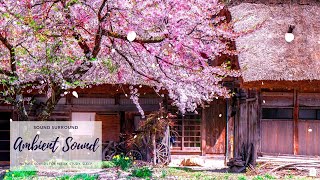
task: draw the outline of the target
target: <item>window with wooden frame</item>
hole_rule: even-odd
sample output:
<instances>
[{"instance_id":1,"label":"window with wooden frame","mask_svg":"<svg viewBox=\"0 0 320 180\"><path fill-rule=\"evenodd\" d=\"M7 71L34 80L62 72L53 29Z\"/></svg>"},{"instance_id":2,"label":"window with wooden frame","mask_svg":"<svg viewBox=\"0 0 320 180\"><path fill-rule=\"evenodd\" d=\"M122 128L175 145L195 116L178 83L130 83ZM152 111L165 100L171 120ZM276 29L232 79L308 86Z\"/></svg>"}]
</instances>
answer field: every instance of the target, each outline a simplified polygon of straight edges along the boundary
<instances>
[{"instance_id":1,"label":"window with wooden frame","mask_svg":"<svg viewBox=\"0 0 320 180\"><path fill-rule=\"evenodd\" d=\"M173 151L174 150L191 151L200 151L201 143L201 115L199 114L190 113L188 114L183 115L185 116L180 115L173 121L175 122L173 127L172 128L171 132L171 136L175 137L175 142L172 146Z\"/></svg>"},{"instance_id":2,"label":"window with wooden frame","mask_svg":"<svg viewBox=\"0 0 320 180\"><path fill-rule=\"evenodd\" d=\"M262 111L261 118L264 120L293 120L293 93L289 92L263 92L261 102L262 100Z\"/></svg>"},{"instance_id":3,"label":"window with wooden frame","mask_svg":"<svg viewBox=\"0 0 320 180\"><path fill-rule=\"evenodd\" d=\"M298 94L299 110L299 120L320 120L320 94L318 93L300 93Z\"/></svg>"},{"instance_id":4,"label":"window with wooden frame","mask_svg":"<svg viewBox=\"0 0 320 180\"><path fill-rule=\"evenodd\" d=\"M302 120L320 120L320 109L299 109L299 119Z\"/></svg>"},{"instance_id":5,"label":"window with wooden frame","mask_svg":"<svg viewBox=\"0 0 320 180\"><path fill-rule=\"evenodd\" d=\"M11 112L0 112L0 161L10 161L10 126Z\"/></svg>"},{"instance_id":6,"label":"window with wooden frame","mask_svg":"<svg viewBox=\"0 0 320 180\"><path fill-rule=\"evenodd\" d=\"M293 117L293 109L291 108L263 108L262 111L262 119L292 119Z\"/></svg>"},{"instance_id":7,"label":"window with wooden frame","mask_svg":"<svg viewBox=\"0 0 320 180\"><path fill-rule=\"evenodd\" d=\"M293 143L294 115L294 95L293 91L286 92L261 92L261 104L262 108L260 125L260 152L270 154L293 154Z\"/></svg>"}]
</instances>

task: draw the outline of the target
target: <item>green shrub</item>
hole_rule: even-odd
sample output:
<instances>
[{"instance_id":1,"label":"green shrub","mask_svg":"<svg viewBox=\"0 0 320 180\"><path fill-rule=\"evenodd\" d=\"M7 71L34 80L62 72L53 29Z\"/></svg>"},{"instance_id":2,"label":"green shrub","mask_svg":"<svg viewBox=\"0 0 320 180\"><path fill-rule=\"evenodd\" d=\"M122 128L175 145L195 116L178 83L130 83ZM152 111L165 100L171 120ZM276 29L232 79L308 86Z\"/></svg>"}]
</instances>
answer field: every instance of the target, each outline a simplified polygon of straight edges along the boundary
<instances>
[{"instance_id":1,"label":"green shrub","mask_svg":"<svg viewBox=\"0 0 320 180\"><path fill-rule=\"evenodd\" d=\"M126 171L127 170L132 166L132 160L128 157L126 157L122 155L117 155L113 157L112 162L113 163L117 166L119 166L121 169Z\"/></svg>"},{"instance_id":2,"label":"green shrub","mask_svg":"<svg viewBox=\"0 0 320 180\"><path fill-rule=\"evenodd\" d=\"M132 174L132 176L141 178L145 178L148 179L152 177L152 170L148 167L140 167L142 168L137 168L133 169Z\"/></svg>"},{"instance_id":3,"label":"green shrub","mask_svg":"<svg viewBox=\"0 0 320 180\"><path fill-rule=\"evenodd\" d=\"M36 176L37 174L36 168L34 166L30 165L24 165L17 168L16 167L14 171L11 171L7 170L5 176L4 175L4 180L8 180L21 179L31 179L31 178Z\"/></svg>"},{"instance_id":4,"label":"green shrub","mask_svg":"<svg viewBox=\"0 0 320 180\"><path fill-rule=\"evenodd\" d=\"M57 179L55 180L71 180L71 176L69 175L64 175L60 177L55 178Z\"/></svg>"},{"instance_id":5,"label":"green shrub","mask_svg":"<svg viewBox=\"0 0 320 180\"><path fill-rule=\"evenodd\" d=\"M222 179L228 180L231 175L230 173L225 173L224 178Z\"/></svg>"},{"instance_id":6,"label":"green shrub","mask_svg":"<svg viewBox=\"0 0 320 180\"><path fill-rule=\"evenodd\" d=\"M166 170L162 170L161 173L161 178L166 178L168 174L168 171Z\"/></svg>"},{"instance_id":7,"label":"green shrub","mask_svg":"<svg viewBox=\"0 0 320 180\"><path fill-rule=\"evenodd\" d=\"M275 177L269 174L265 174L264 177L264 178L268 180L271 179L277 179Z\"/></svg>"},{"instance_id":8,"label":"green shrub","mask_svg":"<svg viewBox=\"0 0 320 180\"><path fill-rule=\"evenodd\" d=\"M197 179L201 179L199 178L202 177L204 175L200 172L195 172L194 174L193 172L193 176Z\"/></svg>"},{"instance_id":9,"label":"green shrub","mask_svg":"<svg viewBox=\"0 0 320 180\"><path fill-rule=\"evenodd\" d=\"M277 179L273 176L268 174L263 175L265 176L261 176L259 175L254 177L253 180L266 180Z\"/></svg>"},{"instance_id":10,"label":"green shrub","mask_svg":"<svg viewBox=\"0 0 320 180\"><path fill-rule=\"evenodd\" d=\"M4 177L4 180L8 180L21 179L31 179L31 177L35 177L36 175L36 171L7 171Z\"/></svg>"},{"instance_id":11,"label":"green shrub","mask_svg":"<svg viewBox=\"0 0 320 180\"><path fill-rule=\"evenodd\" d=\"M256 176L252 179L255 180L264 180L264 178L263 177L258 175L259 176Z\"/></svg>"},{"instance_id":12,"label":"green shrub","mask_svg":"<svg viewBox=\"0 0 320 180\"><path fill-rule=\"evenodd\" d=\"M291 174L287 175L286 174L285 179L294 179L294 176Z\"/></svg>"},{"instance_id":13,"label":"green shrub","mask_svg":"<svg viewBox=\"0 0 320 180\"><path fill-rule=\"evenodd\" d=\"M102 161L102 168L109 168L116 167L115 163L111 161Z\"/></svg>"},{"instance_id":14,"label":"green shrub","mask_svg":"<svg viewBox=\"0 0 320 180\"><path fill-rule=\"evenodd\" d=\"M241 175L242 176L238 176L238 180L247 180L247 178L245 176Z\"/></svg>"},{"instance_id":15,"label":"green shrub","mask_svg":"<svg viewBox=\"0 0 320 180\"><path fill-rule=\"evenodd\" d=\"M58 177L57 180L96 180L98 179L98 175L81 174L80 174L78 174L73 176L65 175L61 177Z\"/></svg>"}]
</instances>

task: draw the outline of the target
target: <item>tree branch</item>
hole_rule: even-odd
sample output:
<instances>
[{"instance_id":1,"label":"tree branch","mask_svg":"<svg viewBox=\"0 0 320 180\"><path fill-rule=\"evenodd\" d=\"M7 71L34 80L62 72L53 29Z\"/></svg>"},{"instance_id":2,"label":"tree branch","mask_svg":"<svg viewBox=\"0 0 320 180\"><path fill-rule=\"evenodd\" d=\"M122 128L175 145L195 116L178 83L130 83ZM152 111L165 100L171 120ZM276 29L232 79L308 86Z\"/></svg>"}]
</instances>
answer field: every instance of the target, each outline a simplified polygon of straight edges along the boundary
<instances>
[{"instance_id":1,"label":"tree branch","mask_svg":"<svg viewBox=\"0 0 320 180\"><path fill-rule=\"evenodd\" d=\"M150 80L152 80L159 83L161 82L159 80L152 77L147 76L147 75L139 71L134 65L128 58L128 57L125 56L120 50L116 49L115 49L118 54L126 60L126 61L132 69L134 71L138 74Z\"/></svg>"},{"instance_id":2,"label":"tree branch","mask_svg":"<svg viewBox=\"0 0 320 180\"><path fill-rule=\"evenodd\" d=\"M101 21L104 19L101 16L102 11L106 4L107 0L104 0L101 5L98 12L98 18L99 22L97 31L95 37L94 47L92 52L92 56L95 57L97 56L100 50L101 42L102 38L102 34Z\"/></svg>"},{"instance_id":3,"label":"tree branch","mask_svg":"<svg viewBox=\"0 0 320 180\"><path fill-rule=\"evenodd\" d=\"M107 0L103 0L103 1L99 9L98 14L98 18L99 22L103 21L103 20L105 16L102 17L101 15L102 11L106 4Z\"/></svg>"},{"instance_id":4,"label":"tree branch","mask_svg":"<svg viewBox=\"0 0 320 180\"><path fill-rule=\"evenodd\" d=\"M163 36L158 36L160 37L154 37L147 39L136 38L133 42L142 43L159 43L165 40L167 38ZM127 40L127 39L126 35L123 35L113 32L103 29L102 32L103 35L108 36L119 39L126 40Z\"/></svg>"},{"instance_id":5,"label":"tree branch","mask_svg":"<svg viewBox=\"0 0 320 180\"><path fill-rule=\"evenodd\" d=\"M82 37L80 33L76 32L75 28L72 28L73 32L73 36L78 42L78 44L83 51L87 60L90 60L88 61L84 61L83 63L74 70L69 78L65 78L67 79L67 81L71 82L73 77L77 74L81 75L80 76L84 74L92 67L92 63L90 61L93 58L93 55L91 50L86 42L86 40ZM70 16L70 11L69 7L66 6L65 2L61 1L62 4L66 11L66 19L68 19L72 24L71 14ZM83 65L87 66L85 67L87 68L82 68ZM97 47L100 48L94 53L98 53L98 50L101 48Z\"/></svg>"},{"instance_id":6,"label":"tree branch","mask_svg":"<svg viewBox=\"0 0 320 180\"><path fill-rule=\"evenodd\" d=\"M14 48L2 34L0 34L0 40L9 51L10 53L10 61L11 71L14 73L11 75L15 75L16 77L16 64L15 55Z\"/></svg>"},{"instance_id":7,"label":"tree branch","mask_svg":"<svg viewBox=\"0 0 320 180\"><path fill-rule=\"evenodd\" d=\"M2 69L0 69L0 74L3 74L8 76L12 76L13 74L9 71Z\"/></svg>"}]
</instances>

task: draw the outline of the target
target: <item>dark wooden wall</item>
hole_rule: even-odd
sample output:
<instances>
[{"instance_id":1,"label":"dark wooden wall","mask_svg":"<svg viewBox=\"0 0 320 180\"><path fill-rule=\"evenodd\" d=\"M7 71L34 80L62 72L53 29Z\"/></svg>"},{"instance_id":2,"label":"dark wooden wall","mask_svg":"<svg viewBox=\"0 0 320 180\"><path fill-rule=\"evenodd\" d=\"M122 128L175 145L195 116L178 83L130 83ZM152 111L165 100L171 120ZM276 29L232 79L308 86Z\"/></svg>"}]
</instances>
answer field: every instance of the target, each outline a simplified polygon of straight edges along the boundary
<instances>
[{"instance_id":1,"label":"dark wooden wall","mask_svg":"<svg viewBox=\"0 0 320 180\"><path fill-rule=\"evenodd\" d=\"M205 148L206 154L224 154L226 150L226 101L223 99L219 100L216 100L211 103L209 107L206 107L204 113L205 111L206 131L206 146Z\"/></svg>"},{"instance_id":2,"label":"dark wooden wall","mask_svg":"<svg viewBox=\"0 0 320 180\"><path fill-rule=\"evenodd\" d=\"M102 142L111 141L119 142L120 140L119 135L120 137L120 118L119 114L96 114L95 120L97 121L101 121L102 123Z\"/></svg>"},{"instance_id":3,"label":"dark wooden wall","mask_svg":"<svg viewBox=\"0 0 320 180\"><path fill-rule=\"evenodd\" d=\"M261 125L261 150L257 151L263 154L269 154L309 155L316 156L320 155L320 145L319 141L320 133L320 93L306 93L297 89L293 91L281 92L272 91L266 92L262 92L260 99L262 103L261 109L275 109L279 112L285 112L285 110L291 110L291 116L283 117L260 117Z\"/></svg>"},{"instance_id":4,"label":"dark wooden wall","mask_svg":"<svg viewBox=\"0 0 320 180\"><path fill-rule=\"evenodd\" d=\"M319 140L320 136L320 93L306 93L297 91L298 104L298 108L299 110L303 110L316 111L317 115L316 119L309 118L311 119L303 119L299 113L298 116L298 129L297 127L298 143L297 141L299 148L297 154L304 155L320 156L320 144Z\"/></svg>"},{"instance_id":5,"label":"dark wooden wall","mask_svg":"<svg viewBox=\"0 0 320 180\"><path fill-rule=\"evenodd\" d=\"M261 123L261 140L262 138L261 147L261 151L264 152L274 154L293 154L293 125L292 121L282 120L262 120Z\"/></svg>"},{"instance_id":6,"label":"dark wooden wall","mask_svg":"<svg viewBox=\"0 0 320 180\"><path fill-rule=\"evenodd\" d=\"M9 162L10 160L10 120L8 119L12 118L12 113L10 112L0 112L0 161L4 161ZM1 162L0 164L1 166Z\"/></svg>"},{"instance_id":7,"label":"dark wooden wall","mask_svg":"<svg viewBox=\"0 0 320 180\"><path fill-rule=\"evenodd\" d=\"M294 142L293 140L294 134L293 118L285 119L263 119L263 117L260 117L261 121L261 148L260 152L270 154L294 154ZM261 108L277 108L280 112L282 108L283 109L292 109L293 114L294 104L293 92L262 92L261 98L262 104Z\"/></svg>"},{"instance_id":8,"label":"dark wooden wall","mask_svg":"<svg viewBox=\"0 0 320 180\"><path fill-rule=\"evenodd\" d=\"M320 145L319 141L320 135L320 124L319 120L304 120L306 121L300 120L299 123L298 127L299 137L298 141L299 145L299 154L302 155L313 155L311 156L318 155L316 156L320 155Z\"/></svg>"},{"instance_id":9,"label":"dark wooden wall","mask_svg":"<svg viewBox=\"0 0 320 180\"><path fill-rule=\"evenodd\" d=\"M242 97L239 98L237 114L235 118L234 136L235 136L234 147L235 151L233 156L238 157L243 154L247 153L249 147L252 146L252 158L255 159L260 146L259 130L260 128L260 109L259 96L259 92L252 92L242 93Z\"/></svg>"}]
</instances>

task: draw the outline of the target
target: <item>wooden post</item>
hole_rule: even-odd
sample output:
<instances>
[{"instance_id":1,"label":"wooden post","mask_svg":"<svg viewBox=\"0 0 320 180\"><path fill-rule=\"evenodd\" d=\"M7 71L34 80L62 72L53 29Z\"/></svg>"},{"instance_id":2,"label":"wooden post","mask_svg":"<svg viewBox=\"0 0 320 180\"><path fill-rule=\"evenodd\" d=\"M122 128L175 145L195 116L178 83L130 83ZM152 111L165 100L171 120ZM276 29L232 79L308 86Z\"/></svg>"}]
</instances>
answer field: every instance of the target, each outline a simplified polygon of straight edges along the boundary
<instances>
[{"instance_id":1,"label":"wooden post","mask_svg":"<svg viewBox=\"0 0 320 180\"><path fill-rule=\"evenodd\" d=\"M299 149L298 132L298 124L299 112L298 91L297 89L294 89L294 112L293 116L294 114L293 120L294 118L293 124L293 128L294 126L293 130L294 132L293 131L294 138L293 136L294 144L294 155L298 155L299 153Z\"/></svg>"},{"instance_id":2,"label":"wooden post","mask_svg":"<svg viewBox=\"0 0 320 180\"><path fill-rule=\"evenodd\" d=\"M116 94L114 97L115 101L115 105L120 105L120 94Z\"/></svg>"},{"instance_id":3,"label":"wooden post","mask_svg":"<svg viewBox=\"0 0 320 180\"><path fill-rule=\"evenodd\" d=\"M245 117L246 123L246 129L247 127L246 132L246 136L245 147L249 147L250 141L250 128L249 128L250 126L249 119L250 121L249 117L250 119L249 108L249 103L250 99L248 99L250 98L246 99L246 107L245 105L246 109L246 119Z\"/></svg>"},{"instance_id":4,"label":"wooden post","mask_svg":"<svg viewBox=\"0 0 320 180\"><path fill-rule=\"evenodd\" d=\"M256 147L255 148L256 152L255 152L258 157L258 153L261 153L261 127L262 111L262 104L261 89L260 89L258 90L257 91L257 104L258 102L257 111L257 127L256 131L257 135L254 137L258 138L256 139L257 143L255 145Z\"/></svg>"},{"instance_id":5,"label":"wooden post","mask_svg":"<svg viewBox=\"0 0 320 180\"><path fill-rule=\"evenodd\" d=\"M169 160L169 164L171 161L171 149L170 144L171 146L170 137L170 129L169 125L167 125L166 130L166 143L168 147L168 152Z\"/></svg>"},{"instance_id":6,"label":"wooden post","mask_svg":"<svg viewBox=\"0 0 320 180\"><path fill-rule=\"evenodd\" d=\"M156 165L157 160L156 153L156 146L155 133L152 133L151 136L152 143L153 153L153 165Z\"/></svg>"},{"instance_id":7,"label":"wooden post","mask_svg":"<svg viewBox=\"0 0 320 180\"><path fill-rule=\"evenodd\" d=\"M207 122L206 115L207 112L205 108L206 107L202 108L202 112L200 113L202 113L201 126L201 155L204 156L206 155L206 120Z\"/></svg>"},{"instance_id":8,"label":"wooden post","mask_svg":"<svg viewBox=\"0 0 320 180\"><path fill-rule=\"evenodd\" d=\"M228 144L227 148L228 150L228 154L226 156L229 158L226 160L230 160L228 159L235 157L233 156L234 154L234 117L230 115L232 115L232 107L231 102L230 104L227 108L229 109L227 114L225 115L229 117L228 120L227 124L228 132L227 141L228 141L227 145Z\"/></svg>"},{"instance_id":9,"label":"wooden post","mask_svg":"<svg viewBox=\"0 0 320 180\"><path fill-rule=\"evenodd\" d=\"M181 142L181 149L183 152L185 148L184 147L184 136L185 138L184 131L185 127L184 126L184 116L182 116L182 122L181 120L182 128Z\"/></svg>"}]
</instances>

